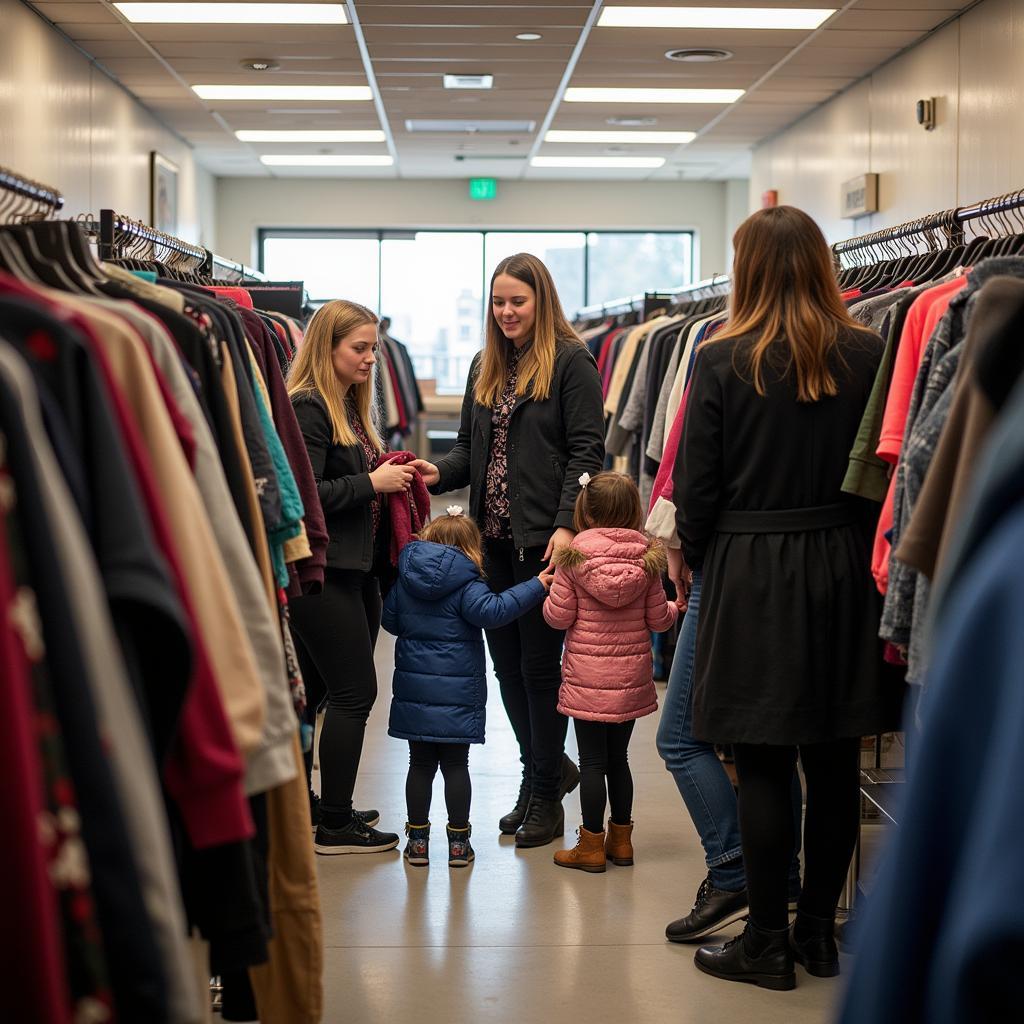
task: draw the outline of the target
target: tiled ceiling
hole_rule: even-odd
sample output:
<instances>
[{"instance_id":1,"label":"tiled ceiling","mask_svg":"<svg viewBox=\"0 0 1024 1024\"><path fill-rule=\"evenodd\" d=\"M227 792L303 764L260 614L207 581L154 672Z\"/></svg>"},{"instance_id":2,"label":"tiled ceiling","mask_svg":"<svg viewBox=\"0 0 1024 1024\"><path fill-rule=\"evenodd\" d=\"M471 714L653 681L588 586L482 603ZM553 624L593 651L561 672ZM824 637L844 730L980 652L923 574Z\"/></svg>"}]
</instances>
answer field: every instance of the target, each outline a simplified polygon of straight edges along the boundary
<instances>
[{"instance_id":1,"label":"tiled ceiling","mask_svg":"<svg viewBox=\"0 0 1024 1024\"><path fill-rule=\"evenodd\" d=\"M383 177L619 178L629 180L720 179L747 175L751 147L857 80L971 4L971 0L777 0L684 0L630 0L646 7L838 7L838 12L817 31L632 29L597 26L600 10L629 4L588 0L416 3L387 0L348 0L348 25L203 25L131 24L106 0L48 0L30 5L69 36L195 147L198 161L217 175ZM202 83L280 85L371 85L375 100L355 102L200 100L189 87ZM564 87L731 88L748 91L730 106L564 102ZM656 118L648 129L697 131L696 140L683 146L546 143L543 129L615 129L609 118ZM242 129L380 129L389 137L382 143L242 143L233 134ZM657 156L667 159L657 170L573 170L530 167L529 157L534 156ZM268 168L259 161L262 154L359 154L388 156L396 156L394 167ZM532 130L514 134L485 132L420 133L406 129L412 119L507 120L533 122ZM725 48L734 57L718 63L680 63L667 60L664 52L679 48ZM444 90L444 74L493 74L492 90ZM270 58L280 67L263 73L242 69L242 60ZM541 34L540 41L516 40L525 31Z\"/></svg>"}]
</instances>

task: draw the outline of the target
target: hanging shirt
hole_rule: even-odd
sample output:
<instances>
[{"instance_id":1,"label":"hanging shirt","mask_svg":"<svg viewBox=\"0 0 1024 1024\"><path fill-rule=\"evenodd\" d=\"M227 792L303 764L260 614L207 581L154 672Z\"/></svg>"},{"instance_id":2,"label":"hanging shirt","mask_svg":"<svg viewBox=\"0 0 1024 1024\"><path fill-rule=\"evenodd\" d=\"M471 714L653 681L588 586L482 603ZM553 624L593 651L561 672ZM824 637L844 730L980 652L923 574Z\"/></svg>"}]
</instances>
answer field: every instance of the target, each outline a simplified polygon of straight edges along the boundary
<instances>
[{"instance_id":1,"label":"hanging shirt","mask_svg":"<svg viewBox=\"0 0 1024 1024\"><path fill-rule=\"evenodd\" d=\"M492 433L490 457L486 473L485 524L484 533L486 537L495 539L511 537L510 500L508 485L508 434L511 415L517 403L518 368L523 350L510 345L511 350L508 354L506 384L492 413Z\"/></svg>"}]
</instances>

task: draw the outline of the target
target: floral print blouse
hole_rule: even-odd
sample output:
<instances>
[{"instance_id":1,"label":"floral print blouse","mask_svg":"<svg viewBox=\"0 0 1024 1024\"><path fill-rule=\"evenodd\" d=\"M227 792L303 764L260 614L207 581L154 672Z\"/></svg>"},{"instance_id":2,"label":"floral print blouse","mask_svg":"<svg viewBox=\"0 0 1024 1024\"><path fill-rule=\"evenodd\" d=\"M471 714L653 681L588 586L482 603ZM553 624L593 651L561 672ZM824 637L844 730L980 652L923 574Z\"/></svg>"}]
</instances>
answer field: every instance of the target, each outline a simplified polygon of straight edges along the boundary
<instances>
[{"instance_id":1,"label":"floral print blouse","mask_svg":"<svg viewBox=\"0 0 1024 1024\"><path fill-rule=\"evenodd\" d=\"M372 473L378 466L380 453L372 443L369 438L360 417L354 408L350 406L348 411L350 424L363 449L366 459L368 471ZM378 534L381 518L381 496L377 493L371 504L371 508L374 536Z\"/></svg>"},{"instance_id":2,"label":"floral print blouse","mask_svg":"<svg viewBox=\"0 0 1024 1024\"><path fill-rule=\"evenodd\" d=\"M512 536L510 517L510 501L508 481L508 440L510 419L517 402L516 389L518 381L518 367L523 350L510 346L511 350L508 357L506 384L492 413L492 430L490 456L486 477L484 537L494 539L506 539Z\"/></svg>"}]
</instances>

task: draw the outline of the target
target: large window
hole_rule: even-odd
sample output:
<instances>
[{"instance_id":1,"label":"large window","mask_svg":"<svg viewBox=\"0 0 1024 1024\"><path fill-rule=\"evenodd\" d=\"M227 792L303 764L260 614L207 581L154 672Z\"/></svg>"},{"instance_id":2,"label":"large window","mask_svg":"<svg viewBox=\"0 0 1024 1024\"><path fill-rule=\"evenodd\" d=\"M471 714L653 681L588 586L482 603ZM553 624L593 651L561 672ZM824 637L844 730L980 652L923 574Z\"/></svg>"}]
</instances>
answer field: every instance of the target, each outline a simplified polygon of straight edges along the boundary
<instances>
[{"instance_id":1,"label":"large window","mask_svg":"<svg viewBox=\"0 0 1024 1024\"><path fill-rule=\"evenodd\" d=\"M436 380L439 393L456 393L463 389L471 360L482 344L489 275L500 260L517 252L530 252L543 260L552 273L564 310L570 318L584 306L648 291L678 289L693 281L691 232L350 231L327 229L297 230L265 229L260 232L260 269L276 280L303 280L314 304L336 298L348 298L392 319L391 333L408 345L419 378Z\"/></svg>"}]
</instances>

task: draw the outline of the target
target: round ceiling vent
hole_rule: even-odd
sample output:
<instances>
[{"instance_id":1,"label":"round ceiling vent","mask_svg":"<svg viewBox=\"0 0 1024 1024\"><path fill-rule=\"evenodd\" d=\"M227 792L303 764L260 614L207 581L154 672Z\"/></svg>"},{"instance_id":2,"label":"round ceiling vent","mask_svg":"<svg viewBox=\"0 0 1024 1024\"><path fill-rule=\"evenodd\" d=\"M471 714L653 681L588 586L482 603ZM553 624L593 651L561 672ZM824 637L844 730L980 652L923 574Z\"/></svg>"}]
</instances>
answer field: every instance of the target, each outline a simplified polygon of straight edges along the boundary
<instances>
[{"instance_id":1,"label":"round ceiling vent","mask_svg":"<svg viewBox=\"0 0 1024 1024\"><path fill-rule=\"evenodd\" d=\"M704 63L728 60L734 56L733 52L724 49L714 48L685 48L666 51L665 56L668 60L683 62Z\"/></svg>"},{"instance_id":2,"label":"round ceiling vent","mask_svg":"<svg viewBox=\"0 0 1024 1024\"><path fill-rule=\"evenodd\" d=\"M242 68L252 71L262 72L278 70L281 66L276 60L265 58L244 59L240 63Z\"/></svg>"}]
</instances>

